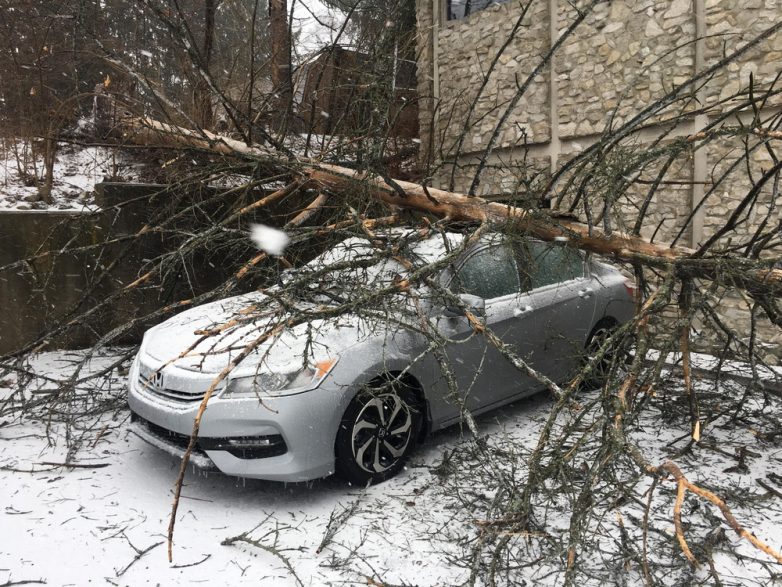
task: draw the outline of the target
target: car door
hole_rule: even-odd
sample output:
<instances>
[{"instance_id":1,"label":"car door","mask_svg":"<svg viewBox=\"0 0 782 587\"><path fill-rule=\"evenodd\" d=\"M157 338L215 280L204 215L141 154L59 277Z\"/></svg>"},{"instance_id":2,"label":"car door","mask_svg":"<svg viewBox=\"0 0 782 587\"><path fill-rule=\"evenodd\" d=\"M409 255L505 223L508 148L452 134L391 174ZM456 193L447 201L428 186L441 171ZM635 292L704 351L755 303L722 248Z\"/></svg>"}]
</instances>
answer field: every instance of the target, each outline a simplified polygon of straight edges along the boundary
<instances>
[{"instance_id":1,"label":"car door","mask_svg":"<svg viewBox=\"0 0 782 587\"><path fill-rule=\"evenodd\" d=\"M473 412L479 412L504 402L534 387L535 383L525 374L519 371L483 334L475 332L465 317L438 317L438 330L449 340L444 349L458 388L458 398L446 392L433 400L439 404L432 409L442 410L451 418L459 418L461 405ZM535 349L541 340L537 334L530 332L526 337L516 336L517 331L527 331L534 314L534 302L529 294L525 292L515 255L508 245L500 243L482 247L469 256L456 270L447 287L454 293L478 296L485 301L485 325L504 341L513 345L514 352L533 363L537 360Z\"/></svg>"},{"instance_id":2,"label":"car door","mask_svg":"<svg viewBox=\"0 0 782 587\"><path fill-rule=\"evenodd\" d=\"M579 252L563 245L530 240L517 249L517 258L522 271L527 273L530 285L530 296L535 310L534 323L530 326L542 334L536 364L542 373L556 382L566 381L571 376L581 357L585 342L595 318L595 286L586 271L586 263Z\"/></svg>"}]
</instances>

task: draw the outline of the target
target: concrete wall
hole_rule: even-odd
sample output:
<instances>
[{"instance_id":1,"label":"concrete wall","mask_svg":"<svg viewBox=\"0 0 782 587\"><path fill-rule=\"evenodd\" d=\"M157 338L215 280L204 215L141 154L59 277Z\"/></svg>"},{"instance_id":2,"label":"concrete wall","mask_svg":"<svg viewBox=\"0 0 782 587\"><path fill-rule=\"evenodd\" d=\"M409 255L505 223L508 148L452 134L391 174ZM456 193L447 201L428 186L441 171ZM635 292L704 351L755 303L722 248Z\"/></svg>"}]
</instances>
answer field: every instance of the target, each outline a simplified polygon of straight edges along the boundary
<instances>
[{"instance_id":1,"label":"concrete wall","mask_svg":"<svg viewBox=\"0 0 782 587\"><path fill-rule=\"evenodd\" d=\"M465 192L470 188L478 160L501 119L505 118L476 194L491 197L517 197L536 190L552 171L593 143L607 130L617 127L691 77L704 72L764 30L778 22L782 14L781 0L614 0L600 4L562 45L516 105L509 109L516 90L577 15L575 9L587 3L568 0L533 0L524 15L528 0L510 0L456 21L445 20L445 0L417 0L420 107L423 151L429 160L433 186ZM709 195L705 205L685 227L686 220L723 171L744 152L744 145L733 137L711 142L705 148L684 150L666 174L662 187L654 194L642 234L669 243L682 231L677 243L696 246L721 225L771 161L764 147L752 150L749 169L741 169ZM614 153L631 157L645 149L664 132L668 132L661 145L695 134L740 102L733 96L748 89L751 72L756 94L771 86L782 67L782 32L776 32L739 59L682 94L683 99L658 115ZM635 185L615 203L615 227L627 229L648 190L648 185ZM780 209L770 181L759 197L758 213L740 225L739 234L749 235L774 205L769 222L780 222ZM728 298L720 302L730 323L743 328L749 321L746 299ZM782 96L774 96L763 105L761 116L767 119L781 111ZM779 329L763 324L765 339L779 350L782 345ZM750 123L752 112L742 112L723 121L732 126ZM653 179L662 164L655 162L643 171L643 179ZM674 128L665 121L682 113L692 113ZM597 197L611 186L590 185ZM520 17L521 25L510 43L505 44ZM749 136L749 148L758 147L758 139Z\"/></svg>"},{"instance_id":2,"label":"concrete wall","mask_svg":"<svg viewBox=\"0 0 782 587\"><path fill-rule=\"evenodd\" d=\"M228 192L217 188L105 183L96 186L96 202L101 211L88 214L60 212L0 212L0 354L15 351L77 315L91 309L117 292L123 292L83 323L77 324L64 335L51 338L49 348L77 348L91 345L100 337L116 327L133 321L136 325L113 342L138 342L144 330L153 324L146 316L161 307L214 290L242 267L254 250L249 240L235 239L223 230L198 247L183 252L179 248L184 238L200 234L214 223L270 193L259 190ZM292 195L280 202L244 214L223 227L229 230L246 230L248 223L257 222L272 225L282 225L310 202L308 196L304 193ZM166 267L165 276L158 275L129 291L123 289L146 273L159 255L178 252ZM251 272L242 282L242 288L258 287L260 277ZM319 242L312 250L296 249L307 260L323 251ZM139 233L144 226L160 226L161 219L166 221L165 230ZM33 263L18 261L38 256ZM105 267L110 269L107 275L99 279Z\"/></svg>"},{"instance_id":3,"label":"concrete wall","mask_svg":"<svg viewBox=\"0 0 782 587\"><path fill-rule=\"evenodd\" d=\"M182 205L190 205L199 194L175 194L163 186L131 184L102 184L96 187L96 200L102 211L94 213L14 211L0 213L0 267L11 266L0 272L0 354L14 351L77 314L92 308L136 279L145 271L145 261L157 257L172 244L159 234L151 233L129 240L122 237L135 234L164 206L172 207L179 197ZM186 274L168 276L165 289L159 286L160 280L151 280L149 285L125 293L83 323L52 340L53 348L76 348L89 345L111 329L153 311L167 301L190 297L195 293L207 291L222 281L234 266L221 257L209 258L204 256L188 259ZM149 325L142 321L119 340L135 342ZM115 263L108 276L98 281L98 274ZM193 219L182 217L180 229L192 225ZM31 263L13 264L37 255L38 259ZM81 250L71 253L60 253L67 245L68 251Z\"/></svg>"},{"instance_id":4,"label":"concrete wall","mask_svg":"<svg viewBox=\"0 0 782 587\"><path fill-rule=\"evenodd\" d=\"M0 312L0 353L9 352L56 323L64 308L75 307L83 294L89 270L87 255L67 255L47 256L32 264L25 264L0 273L0 298L2 305ZM33 255L43 243L50 242L57 248L70 241L80 245L89 245L96 236L96 226L90 222L82 222L82 215L62 213L0 212L0 266L4 266ZM73 332L74 345L86 341L87 334L82 327Z\"/></svg>"},{"instance_id":5,"label":"concrete wall","mask_svg":"<svg viewBox=\"0 0 782 587\"><path fill-rule=\"evenodd\" d=\"M20 260L38 256L33 262L26 262L0 271L0 299L2 303L0 314L0 353L14 351L65 321L70 314L85 312L137 277L143 259L157 256L161 251L161 239L152 235L140 239L123 255L126 243L104 244L107 240L133 234L139 230L149 215L148 203L150 198L164 189L159 186L104 184L97 187L96 198L103 211L97 213L88 213L53 211L7 211L0 213L0 267L17 264ZM53 346L70 348L90 345L101 334L130 318L152 310L157 300L147 292L140 291L129 296L125 296L55 340ZM122 254L122 260L104 280L95 279L101 270ZM128 333L124 340L131 341L142 332L140 327ZM74 252L61 253L65 247Z\"/></svg>"}]
</instances>

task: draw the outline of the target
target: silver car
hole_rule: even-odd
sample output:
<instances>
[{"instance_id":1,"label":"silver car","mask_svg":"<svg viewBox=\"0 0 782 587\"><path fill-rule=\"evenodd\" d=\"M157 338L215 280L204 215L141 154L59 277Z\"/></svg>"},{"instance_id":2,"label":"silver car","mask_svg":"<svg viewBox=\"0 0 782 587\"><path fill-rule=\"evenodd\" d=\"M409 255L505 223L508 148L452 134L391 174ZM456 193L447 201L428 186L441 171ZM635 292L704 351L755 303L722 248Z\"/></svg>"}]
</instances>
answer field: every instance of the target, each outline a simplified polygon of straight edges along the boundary
<instances>
[{"instance_id":1,"label":"silver car","mask_svg":"<svg viewBox=\"0 0 782 587\"><path fill-rule=\"evenodd\" d=\"M303 481L338 473L353 483L379 482L400 470L415 444L427 434L458 422L468 413L475 415L544 389L541 383L518 370L466 317L468 311L535 369L555 381L566 382L579 367L590 344L634 315L633 290L623 275L609 265L585 258L579 251L564 245L493 234L472 243L459 233L434 233L422 238L416 230L373 238L350 237L303 267L284 276L280 286L196 307L147 330L129 375L129 403L136 434L175 455L183 454L207 388L219 380L202 418L194 463L237 476L283 481Z\"/></svg>"}]
</instances>

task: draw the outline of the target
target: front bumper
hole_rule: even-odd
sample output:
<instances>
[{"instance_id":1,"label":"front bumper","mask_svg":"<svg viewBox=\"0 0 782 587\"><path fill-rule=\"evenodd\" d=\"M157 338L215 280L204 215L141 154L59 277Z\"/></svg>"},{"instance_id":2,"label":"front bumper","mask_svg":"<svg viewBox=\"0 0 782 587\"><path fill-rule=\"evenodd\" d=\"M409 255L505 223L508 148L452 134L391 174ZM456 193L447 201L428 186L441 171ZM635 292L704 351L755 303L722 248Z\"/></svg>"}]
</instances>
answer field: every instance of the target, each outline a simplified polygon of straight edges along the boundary
<instances>
[{"instance_id":1,"label":"front bumper","mask_svg":"<svg viewBox=\"0 0 782 587\"><path fill-rule=\"evenodd\" d=\"M216 468L227 475L281 481L303 481L327 476L334 471L334 444L339 424L350 398L342 389L330 387L325 380L317 389L295 395L263 398L262 403L256 398L223 399L216 395L211 398L201 420L199 439L203 442L190 458L195 465L205 468ZM128 403L135 420L132 430L143 439L173 455L183 457L186 445L181 438L189 438L201 401L174 402L153 393L139 383L137 360L129 375ZM282 454L260 458L241 458L236 451L211 449L220 441L239 438L278 437L282 437L286 451ZM166 377L185 384L193 390L205 390L215 376L191 372L174 366L165 366ZM144 364L154 369L161 366L145 357Z\"/></svg>"},{"instance_id":2,"label":"front bumper","mask_svg":"<svg viewBox=\"0 0 782 587\"><path fill-rule=\"evenodd\" d=\"M141 418L137 414L132 413L130 431L143 440L161 450L180 459L184 457L189 438L183 435L175 435L169 431L162 432L160 428ZM202 470L216 470L215 463L198 447L190 455L189 462Z\"/></svg>"}]
</instances>

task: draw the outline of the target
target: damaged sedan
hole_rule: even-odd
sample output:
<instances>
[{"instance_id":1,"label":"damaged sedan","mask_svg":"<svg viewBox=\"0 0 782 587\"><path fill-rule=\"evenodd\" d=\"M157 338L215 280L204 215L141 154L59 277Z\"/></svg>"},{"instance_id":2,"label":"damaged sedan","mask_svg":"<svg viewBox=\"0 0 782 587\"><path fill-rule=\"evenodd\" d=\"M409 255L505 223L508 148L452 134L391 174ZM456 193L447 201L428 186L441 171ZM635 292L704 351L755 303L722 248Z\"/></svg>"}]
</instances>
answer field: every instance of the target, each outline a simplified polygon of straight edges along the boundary
<instances>
[{"instance_id":1,"label":"damaged sedan","mask_svg":"<svg viewBox=\"0 0 782 587\"><path fill-rule=\"evenodd\" d=\"M618 270L563 244L495 234L477 237L431 230L349 237L299 269L287 272L276 287L195 307L147 330L129 376L129 403L136 433L150 443L181 457L189 443L193 423L206 394L211 389L191 462L236 476L283 481L309 480L337 473L354 484L377 483L397 473L423 436L458 422L467 414L476 415L545 389L539 381L513 364L480 330L488 329L536 371L555 382L567 382L583 363L586 354L634 314L634 287Z\"/></svg>"}]
</instances>

